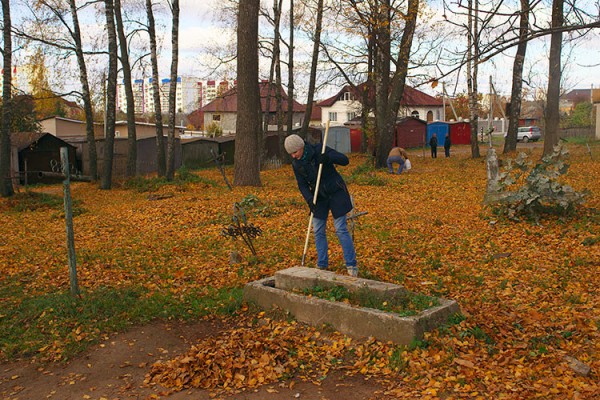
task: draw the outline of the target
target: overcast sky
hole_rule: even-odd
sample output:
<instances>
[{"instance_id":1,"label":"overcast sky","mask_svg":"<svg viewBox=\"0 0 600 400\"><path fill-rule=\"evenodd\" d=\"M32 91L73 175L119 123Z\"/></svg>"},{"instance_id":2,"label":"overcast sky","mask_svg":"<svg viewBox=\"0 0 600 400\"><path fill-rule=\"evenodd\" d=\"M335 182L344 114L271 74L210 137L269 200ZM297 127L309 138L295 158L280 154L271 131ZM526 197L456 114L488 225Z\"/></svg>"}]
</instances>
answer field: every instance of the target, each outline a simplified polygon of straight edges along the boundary
<instances>
[{"instance_id":1,"label":"overcast sky","mask_svg":"<svg viewBox=\"0 0 600 400\"><path fill-rule=\"evenodd\" d=\"M216 12L220 3L228 0L180 0L180 42L179 75L186 75L212 79L235 78L235 63L232 63L228 70L212 73L206 66L209 53L206 49L213 46L224 47L232 43L236 34L232 28L227 28L218 20L222 17ZM578 42L576 48L566 43L563 49L563 60L568 59L564 70L566 88L581 88L600 87L600 36L597 29L588 35L589 39ZM480 66L479 81L479 92L488 93L490 75L499 94L510 94L512 64L515 49L509 49L505 53ZM547 80L548 68L547 57L549 45L549 37L530 42L526 59L526 85L537 88L543 88ZM158 10L157 15L161 29L161 49L159 57L161 77L167 77L170 64L170 28L169 13ZM94 15L90 10L90 15L83 18L83 31L90 39L103 34L103 15L97 11ZM449 92L466 92L464 69L458 74L444 79ZM301 36L298 32L296 44L298 60L305 54L309 54L312 44L302 40ZM302 97L307 85L299 76L297 85L298 101L306 101ZM326 98L339 89L335 84L317 94L319 98ZM432 94L440 94L441 85L434 89L425 86L420 89ZM263 78L268 72L269 60L262 59ZM427 2L439 10L440 0L431 0ZM441 13L433 10L433 19L441 19ZM100 62L95 68L105 68L105 63ZM13 12L13 18L20 16L18 9ZM535 15L539 20L542 15ZM453 43L446 43L450 48Z\"/></svg>"},{"instance_id":2,"label":"overcast sky","mask_svg":"<svg viewBox=\"0 0 600 400\"><path fill-rule=\"evenodd\" d=\"M219 27L218 18L214 12L217 1L213 0L181 0L181 33L180 46L181 50L180 69L180 74L201 75L208 73L198 61L203 58L204 46L206 42L227 44L236 32ZM590 39L581 41L574 47L566 43L563 50L563 60L568 59L564 72L566 80L565 84L570 88L581 88L600 87L600 38L597 32L589 35ZM502 56L495 57L493 61L480 66L480 92L489 92L489 78L491 74L495 86L498 91L506 94L510 93L512 64L515 49L510 49ZM525 79L533 80L530 85L540 87L544 86L547 79L548 69L547 59L549 46L549 38L530 41L526 62L526 68L530 73ZM446 80L448 88L453 88L454 83L458 82L457 92L466 91L463 78L455 76ZM439 1L435 0L429 4L439 5ZM169 57L165 57L165 63L169 62ZM325 93L320 97L325 97L329 93ZM537 19L541 18L538 11Z\"/></svg>"}]
</instances>

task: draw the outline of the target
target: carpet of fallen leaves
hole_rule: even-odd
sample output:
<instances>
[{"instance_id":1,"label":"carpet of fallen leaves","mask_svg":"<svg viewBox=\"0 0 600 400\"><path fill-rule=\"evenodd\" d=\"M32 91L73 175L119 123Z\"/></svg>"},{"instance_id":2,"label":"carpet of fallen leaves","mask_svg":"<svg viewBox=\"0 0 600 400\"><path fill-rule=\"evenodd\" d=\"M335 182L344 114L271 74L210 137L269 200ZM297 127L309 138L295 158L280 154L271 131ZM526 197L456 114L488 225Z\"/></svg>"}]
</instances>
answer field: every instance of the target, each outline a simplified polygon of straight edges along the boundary
<instances>
[{"instance_id":1,"label":"carpet of fallen leaves","mask_svg":"<svg viewBox=\"0 0 600 400\"><path fill-rule=\"evenodd\" d=\"M498 220L482 202L486 184L485 158L471 159L466 149L452 158L429 159L419 150L412 150L413 171L399 176L380 170L369 178L353 179L353 172L366 158L354 154L348 167L339 168L348 181L358 211L368 211L356 228L355 239L361 276L402 284L412 291L457 300L466 319L433 332L411 348L399 348L390 343L351 339L325 328L307 327L284 318L274 318L243 308L237 328L195 345L188 353L163 364L153 365L146 380L176 389L192 387L243 389L297 375L316 382L334 368L373 376L389 384L388 394L401 398L504 398L599 399L600 345L600 183L600 146L592 146L593 160L584 146L569 145L571 167L565 181L578 190L586 188L592 192L577 217L566 219L546 218L539 225ZM143 286L148 293L165 292L176 294L238 286L300 263L309 213L295 185L291 167L261 172L262 188L236 187L230 192L215 169L195 172L216 185L203 183L161 187L155 196L118 187L106 192L86 183L73 183L72 194L83 210L74 220L79 282L87 291L106 286ZM18 276L27 295L69 289L63 219L54 209L15 213L6 199L0 200L0 280ZM221 237L221 229L232 221L233 205L251 194L261 201L247 216L264 233L254 241L258 256L253 258L242 242ZM343 256L330 226L330 268L343 274ZM571 369L564 356L572 357L592 368L587 377ZM230 263L230 251L237 250L244 256L241 264ZM33 189L61 194L61 185ZM315 266L314 245L309 252L307 266ZM541 155L539 148L531 150L533 160ZM385 185L369 185L382 180Z\"/></svg>"}]
</instances>

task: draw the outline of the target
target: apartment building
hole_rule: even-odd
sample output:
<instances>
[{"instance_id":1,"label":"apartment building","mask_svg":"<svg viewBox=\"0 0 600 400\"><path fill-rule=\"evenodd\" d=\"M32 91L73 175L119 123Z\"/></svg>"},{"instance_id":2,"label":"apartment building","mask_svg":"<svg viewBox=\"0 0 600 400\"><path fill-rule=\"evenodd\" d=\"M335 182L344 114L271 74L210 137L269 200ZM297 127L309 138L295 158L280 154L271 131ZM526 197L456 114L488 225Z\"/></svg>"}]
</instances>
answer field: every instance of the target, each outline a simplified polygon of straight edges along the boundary
<instances>
[{"instance_id":1,"label":"apartment building","mask_svg":"<svg viewBox=\"0 0 600 400\"><path fill-rule=\"evenodd\" d=\"M218 95L227 91L235 84L235 81L225 80L220 81L212 80L203 80L193 77L182 76L177 78L176 95L176 109L178 113L183 113L188 114L215 99ZM141 114L154 112L154 89L151 78L137 79L132 84L135 106L135 112ZM159 80L159 84L161 108L162 112L166 114L168 111L168 99L171 82L169 78ZM117 108L125 113L127 105L124 83L122 81L117 84Z\"/></svg>"}]
</instances>

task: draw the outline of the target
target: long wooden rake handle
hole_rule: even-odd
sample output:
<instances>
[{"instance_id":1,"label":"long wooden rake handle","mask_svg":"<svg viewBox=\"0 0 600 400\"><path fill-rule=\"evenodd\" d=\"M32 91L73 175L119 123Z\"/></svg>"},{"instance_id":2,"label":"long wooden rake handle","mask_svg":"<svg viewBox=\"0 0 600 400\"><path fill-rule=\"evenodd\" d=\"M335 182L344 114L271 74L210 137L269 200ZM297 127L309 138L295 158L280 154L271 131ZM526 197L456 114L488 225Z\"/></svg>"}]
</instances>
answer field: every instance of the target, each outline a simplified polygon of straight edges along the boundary
<instances>
[{"instance_id":1,"label":"long wooden rake handle","mask_svg":"<svg viewBox=\"0 0 600 400\"><path fill-rule=\"evenodd\" d=\"M310 232L312 226L313 214L311 210L309 218L304 248L301 262L301 266L304 266L306 256L309 242ZM316 183L315 188L315 192L313 198L313 204L316 204L320 183L322 172L323 164L319 164ZM330 121L328 120L326 124L326 128L323 140L322 149L321 155L325 153L329 127Z\"/></svg>"}]
</instances>

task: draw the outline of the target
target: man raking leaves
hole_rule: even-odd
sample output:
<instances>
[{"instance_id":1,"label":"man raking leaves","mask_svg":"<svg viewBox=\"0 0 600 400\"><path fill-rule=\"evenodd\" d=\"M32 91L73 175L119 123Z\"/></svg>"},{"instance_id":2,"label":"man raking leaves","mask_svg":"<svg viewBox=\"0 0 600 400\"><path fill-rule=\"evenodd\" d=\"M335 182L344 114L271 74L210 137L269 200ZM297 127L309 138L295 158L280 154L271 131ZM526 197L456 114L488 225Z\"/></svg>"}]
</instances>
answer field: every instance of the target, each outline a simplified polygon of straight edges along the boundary
<instances>
[{"instance_id":1,"label":"man raking leaves","mask_svg":"<svg viewBox=\"0 0 600 400\"><path fill-rule=\"evenodd\" d=\"M317 253L317 266L321 269L328 269L328 246L326 234L326 224L330 210L333 216L335 230L342 248L348 274L352 276L358 276L356 255L352 238L348 230L347 221L347 215L353 208L350 196L345 182L334 166L335 164L344 166L350 164L347 156L325 145L326 141L326 134L321 149L319 149L319 144L313 145L306 142L298 135L292 134L286 138L284 145L286 150L293 158L292 165L299 189L310 209L309 232L312 221ZM307 244L303 252L302 265L306 254Z\"/></svg>"}]
</instances>

